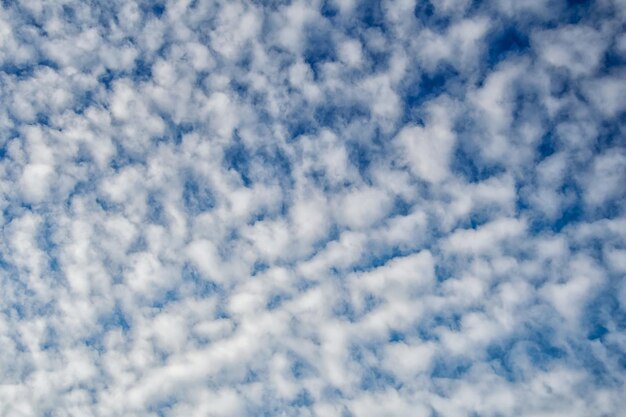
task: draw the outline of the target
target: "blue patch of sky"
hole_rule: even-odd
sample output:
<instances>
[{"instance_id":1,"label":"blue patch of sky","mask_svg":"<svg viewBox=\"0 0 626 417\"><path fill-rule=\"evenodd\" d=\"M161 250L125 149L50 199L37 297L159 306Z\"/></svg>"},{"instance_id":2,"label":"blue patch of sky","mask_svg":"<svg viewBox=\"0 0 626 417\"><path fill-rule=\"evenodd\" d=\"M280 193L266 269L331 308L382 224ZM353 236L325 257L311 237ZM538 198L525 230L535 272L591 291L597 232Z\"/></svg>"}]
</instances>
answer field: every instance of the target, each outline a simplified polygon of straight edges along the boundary
<instances>
[{"instance_id":1,"label":"blue patch of sky","mask_svg":"<svg viewBox=\"0 0 626 417\"><path fill-rule=\"evenodd\" d=\"M461 315L457 312L449 311L445 312L439 313L426 317L421 321L409 327L404 329L405 336L416 336L423 341L439 340L438 332L440 328L456 331L460 331L461 321Z\"/></svg>"},{"instance_id":2,"label":"blue patch of sky","mask_svg":"<svg viewBox=\"0 0 626 417\"><path fill-rule=\"evenodd\" d=\"M550 339L554 332L547 328L543 327L536 327L523 336L519 336L518 341L523 348L523 352L530 361L533 366L543 370L548 369L553 362L565 359L567 355L567 351Z\"/></svg>"},{"instance_id":3,"label":"blue patch of sky","mask_svg":"<svg viewBox=\"0 0 626 417\"><path fill-rule=\"evenodd\" d=\"M442 378L449 379L458 379L463 377L471 369L472 363L469 359L460 357L447 357L437 356L433 362L434 364L430 376L433 379L438 379Z\"/></svg>"},{"instance_id":4,"label":"blue patch of sky","mask_svg":"<svg viewBox=\"0 0 626 417\"><path fill-rule=\"evenodd\" d=\"M313 243L311 250L311 255L310 253L308 260L315 256L318 252L322 250L332 241L336 241L340 238L341 232L340 228L334 223L330 226L326 235L321 237L318 241Z\"/></svg>"},{"instance_id":5,"label":"blue patch of sky","mask_svg":"<svg viewBox=\"0 0 626 417\"><path fill-rule=\"evenodd\" d=\"M143 252L147 250L148 248L148 243L144 234L141 235L137 236L130 244L127 250L127 254L131 255L132 254Z\"/></svg>"},{"instance_id":6,"label":"blue patch of sky","mask_svg":"<svg viewBox=\"0 0 626 417\"><path fill-rule=\"evenodd\" d=\"M294 285L293 285L297 292L301 294L306 292L311 289L316 287L320 284L319 283L313 280L305 278L300 277L295 280Z\"/></svg>"},{"instance_id":7,"label":"blue patch of sky","mask_svg":"<svg viewBox=\"0 0 626 417\"><path fill-rule=\"evenodd\" d=\"M602 342L598 339L594 340L582 340L570 341L568 348L571 354L570 361L578 367L583 368L593 381L594 386L599 387L610 385L621 385L618 377L617 379L613 367L615 364L615 356L611 355L612 352L606 350L601 353L598 345ZM603 345L604 349L607 346Z\"/></svg>"},{"instance_id":8,"label":"blue patch of sky","mask_svg":"<svg viewBox=\"0 0 626 417\"><path fill-rule=\"evenodd\" d=\"M235 92L240 98L246 98L250 90L249 82L247 80L243 80L235 78L229 81L229 86L231 91Z\"/></svg>"},{"instance_id":9,"label":"blue patch of sky","mask_svg":"<svg viewBox=\"0 0 626 417\"><path fill-rule=\"evenodd\" d=\"M208 211L215 206L215 198L208 184L202 183L204 182L192 176L188 176L183 185L183 203L186 211L191 214L196 215L203 212Z\"/></svg>"},{"instance_id":10,"label":"blue patch of sky","mask_svg":"<svg viewBox=\"0 0 626 417\"><path fill-rule=\"evenodd\" d=\"M90 349L99 353L103 353L106 352L106 347L104 341L104 337L102 333L97 333L89 336L83 339L82 343Z\"/></svg>"},{"instance_id":11,"label":"blue patch of sky","mask_svg":"<svg viewBox=\"0 0 626 417\"><path fill-rule=\"evenodd\" d=\"M42 69L47 68L58 70L58 65L52 61L44 58L40 58L34 62L15 64L8 60L0 63L0 71L8 75L21 80L29 78L35 75L36 72Z\"/></svg>"},{"instance_id":12,"label":"blue patch of sky","mask_svg":"<svg viewBox=\"0 0 626 417\"><path fill-rule=\"evenodd\" d=\"M598 133L593 142L593 151L596 155L606 151L612 152L621 150L626 152L626 112L613 119L603 120L599 125Z\"/></svg>"},{"instance_id":13,"label":"blue patch of sky","mask_svg":"<svg viewBox=\"0 0 626 417\"><path fill-rule=\"evenodd\" d=\"M331 19L335 17L339 12L339 10L334 1L330 0L325 0L321 1L320 14L326 18Z\"/></svg>"},{"instance_id":14,"label":"blue patch of sky","mask_svg":"<svg viewBox=\"0 0 626 417\"><path fill-rule=\"evenodd\" d=\"M284 194L293 187L293 178L291 174L292 170L292 163L290 159L280 147L276 146L261 146L255 153L253 159L253 163L263 166L261 171L266 171L271 173L273 182L278 182L281 186Z\"/></svg>"},{"instance_id":15,"label":"blue patch of sky","mask_svg":"<svg viewBox=\"0 0 626 417\"><path fill-rule=\"evenodd\" d=\"M375 366L363 366L362 371L361 378L359 382L359 388L364 391L385 391L390 387L397 389L402 388L402 383L398 382L392 373L385 371L385 370Z\"/></svg>"},{"instance_id":16,"label":"blue patch of sky","mask_svg":"<svg viewBox=\"0 0 626 417\"><path fill-rule=\"evenodd\" d=\"M410 122L423 125L423 109L422 105L427 101L431 100L442 94L453 96L462 94L465 87L465 81L460 73L450 63L442 62L432 71L423 70L418 72L415 77L409 77L405 86L401 90L404 106L404 113L403 118L405 123Z\"/></svg>"},{"instance_id":17,"label":"blue patch of sky","mask_svg":"<svg viewBox=\"0 0 626 417\"><path fill-rule=\"evenodd\" d=\"M165 397L159 397L156 402L147 407L147 411L155 414L159 417L166 417L171 415L173 409L178 402L177 398L173 394Z\"/></svg>"},{"instance_id":18,"label":"blue patch of sky","mask_svg":"<svg viewBox=\"0 0 626 417\"><path fill-rule=\"evenodd\" d=\"M516 381L519 377L515 364L515 359L511 357L512 350L515 344L515 340L510 339L500 344L493 344L487 347L486 352L487 357L486 357L495 373L510 382Z\"/></svg>"},{"instance_id":19,"label":"blue patch of sky","mask_svg":"<svg viewBox=\"0 0 626 417\"><path fill-rule=\"evenodd\" d=\"M417 1L414 10L414 15L420 25L428 28L436 32L444 31L449 26L450 22L449 17L438 13L436 8L432 1L429 0Z\"/></svg>"},{"instance_id":20,"label":"blue patch of sky","mask_svg":"<svg viewBox=\"0 0 626 417\"><path fill-rule=\"evenodd\" d=\"M582 190L579 184L572 178L567 178L556 190L559 194L561 206L556 218L549 218L544 216L540 211L536 211L535 207L528 201L535 189L529 184L524 185L517 193L518 199L516 203L518 212L527 216L530 222L529 229L533 235L546 232L560 233L564 228L584 220L593 220L593 217L600 218L607 215L606 209L600 214L591 212L586 208L582 198Z\"/></svg>"},{"instance_id":21,"label":"blue patch of sky","mask_svg":"<svg viewBox=\"0 0 626 417\"><path fill-rule=\"evenodd\" d=\"M371 250L350 268L355 272L362 272L369 271L384 265L395 258L408 255L416 250L413 248L406 248L394 245L392 246L386 246L367 248Z\"/></svg>"},{"instance_id":22,"label":"blue patch of sky","mask_svg":"<svg viewBox=\"0 0 626 417\"><path fill-rule=\"evenodd\" d=\"M355 9L355 14L357 18L362 24L364 26L369 28L376 27L384 32L386 29L386 23L384 13L381 2L373 1L366 1L364 2L359 2Z\"/></svg>"},{"instance_id":23,"label":"blue patch of sky","mask_svg":"<svg viewBox=\"0 0 626 417\"><path fill-rule=\"evenodd\" d=\"M588 17L593 14L594 1L590 0L566 0L566 4L564 8L564 21L571 24L575 24L580 22L581 20L590 18Z\"/></svg>"},{"instance_id":24,"label":"blue patch of sky","mask_svg":"<svg viewBox=\"0 0 626 417\"><path fill-rule=\"evenodd\" d=\"M106 197L99 195L95 197L95 202L103 211L108 212L114 213L115 212L121 212L123 208L122 205L113 202L109 200ZM68 200L67 204L69 207L69 202Z\"/></svg>"},{"instance_id":25,"label":"blue patch of sky","mask_svg":"<svg viewBox=\"0 0 626 417\"><path fill-rule=\"evenodd\" d=\"M525 86L520 86L515 89L516 92L512 100L512 114L513 121L511 126L513 130L521 125L525 126L531 123L537 127L541 126L544 131L548 121L547 112L543 104L541 93L533 89L523 87Z\"/></svg>"},{"instance_id":26,"label":"blue patch of sky","mask_svg":"<svg viewBox=\"0 0 626 417\"><path fill-rule=\"evenodd\" d=\"M54 311L56 300L49 301L37 299L35 293L23 279L23 273L18 270L12 265L7 268L3 268L5 296L7 298L6 307L4 313L11 317L19 320L26 319L31 319L35 317L45 317L52 314Z\"/></svg>"},{"instance_id":27,"label":"blue patch of sky","mask_svg":"<svg viewBox=\"0 0 626 417\"><path fill-rule=\"evenodd\" d=\"M288 133L288 142L292 142L297 140L297 138L303 135L312 135L318 132L319 128L315 120L313 115L306 112L295 112L286 120L286 126Z\"/></svg>"},{"instance_id":28,"label":"blue patch of sky","mask_svg":"<svg viewBox=\"0 0 626 417\"><path fill-rule=\"evenodd\" d=\"M224 151L223 161L226 164L226 168L231 169L237 172L245 186L252 186L252 180L249 174L249 165L251 157L243 142L235 132L234 137L229 146Z\"/></svg>"},{"instance_id":29,"label":"blue patch of sky","mask_svg":"<svg viewBox=\"0 0 626 417\"><path fill-rule=\"evenodd\" d=\"M266 308L269 312L278 308L282 305L284 301L289 300L291 297L287 294L281 293L278 293L271 295L268 299L266 304Z\"/></svg>"},{"instance_id":30,"label":"blue patch of sky","mask_svg":"<svg viewBox=\"0 0 626 417\"><path fill-rule=\"evenodd\" d=\"M322 169L313 169L306 172L307 179L319 189L325 193L331 193L336 191L336 187L329 180L326 175L326 172ZM347 186L350 184L343 184L343 186ZM342 186L339 187L342 188Z\"/></svg>"},{"instance_id":31,"label":"blue patch of sky","mask_svg":"<svg viewBox=\"0 0 626 417\"><path fill-rule=\"evenodd\" d=\"M36 115L35 119L38 124L42 126L47 127L49 126L49 117L46 113L40 112L39 111Z\"/></svg>"},{"instance_id":32,"label":"blue patch of sky","mask_svg":"<svg viewBox=\"0 0 626 417\"><path fill-rule=\"evenodd\" d=\"M102 353L106 350L104 338L106 334L111 331L120 330L125 333L126 333L130 330L132 323L129 316L124 313L120 305L116 304L113 309L106 313L101 315L98 319L99 326L95 327L93 332L86 337L82 339L82 343L91 349L96 351Z\"/></svg>"},{"instance_id":33,"label":"blue patch of sky","mask_svg":"<svg viewBox=\"0 0 626 417\"><path fill-rule=\"evenodd\" d=\"M131 165L139 164L144 166L146 162L146 154L136 150L132 150L124 146L122 139L118 138L114 138L114 145L116 149L114 156L110 159L109 166L112 169L116 172Z\"/></svg>"},{"instance_id":34,"label":"blue patch of sky","mask_svg":"<svg viewBox=\"0 0 626 417\"><path fill-rule=\"evenodd\" d=\"M119 31L119 18L120 14L118 10L118 6L113 2L103 2L99 3L97 8L91 8L92 15L96 17L103 30L110 31L112 30Z\"/></svg>"},{"instance_id":35,"label":"blue patch of sky","mask_svg":"<svg viewBox=\"0 0 626 417\"><path fill-rule=\"evenodd\" d=\"M368 73L374 74L386 71L390 65L391 53L389 48L375 49L368 47L367 33L372 37L372 32L381 36L384 36L382 31L378 28L374 29L370 28L363 34L359 33L354 36L361 40L362 45L362 54L363 60L366 66L364 70ZM392 42L394 40L388 40L388 42Z\"/></svg>"},{"instance_id":36,"label":"blue patch of sky","mask_svg":"<svg viewBox=\"0 0 626 417\"><path fill-rule=\"evenodd\" d=\"M74 93L75 103L73 110L77 115L83 115L85 110L93 106L102 106L102 102L98 99L98 91L90 89Z\"/></svg>"},{"instance_id":37,"label":"blue patch of sky","mask_svg":"<svg viewBox=\"0 0 626 417\"><path fill-rule=\"evenodd\" d=\"M392 207L388 214L387 218L392 218L396 216L403 217L408 215L412 212L413 204L401 196L395 196L394 198Z\"/></svg>"},{"instance_id":38,"label":"blue patch of sky","mask_svg":"<svg viewBox=\"0 0 626 417\"><path fill-rule=\"evenodd\" d=\"M325 101L325 102L317 106L314 111L314 119L316 124L320 126L338 129L353 122L363 120L364 122L369 118L370 114L369 108L364 103L352 102Z\"/></svg>"},{"instance_id":39,"label":"blue patch of sky","mask_svg":"<svg viewBox=\"0 0 626 417\"><path fill-rule=\"evenodd\" d=\"M152 80L152 62L144 56L141 56L135 60L135 65L130 75L135 82L148 81Z\"/></svg>"},{"instance_id":40,"label":"blue patch of sky","mask_svg":"<svg viewBox=\"0 0 626 417\"><path fill-rule=\"evenodd\" d=\"M174 288L176 289L171 289L160 292L149 304L152 308L158 309L160 310L164 308L169 304L176 302L182 299L180 293L179 288Z\"/></svg>"},{"instance_id":41,"label":"blue patch of sky","mask_svg":"<svg viewBox=\"0 0 626 417\"><path fill-rule=\"evenodd\" d=\"M320 398L327 400L335 400L344 398L345 396L341 389L338 388L331 385L326 385L321 389Z\"/></svg>"},{"instance_id":42,"label":"blue patch of sky","mask_svg":"<svg viewBox=\"0 0 626 417\"><path fill-rule=\"evenodd\" d=\"M567 94L574 88L574 84L568 72L567 68L557 67L549 72L548 76L550 80L549 89L551 95L558 98L562 98Z\"/></svg>"},{"instance_id":43,"label":"blue patch of sky","mask_svg":"<svg viewBox=\"0 0 626 417\"><path fill-rule=\"evenodd\" d=\"M592 323L591 327L587 333L587 338L590 340L598 340L598 339L602 340L603 337L609 333L609 330L603 325L599 323Z\"/></svg>"},{"instance_id":44,"label":"blue patch of sky","mask_svg":"<svg viewBox=\"0 0 626 417\"><path fill-rule=\"evenodd\" d=\"M388 340L386 340L390 343L397 343L404 342L406 339L406 334L403 332L395 329L391 329L389 332Z\"/></svg>"},{"instance_id":45,"label":"blue patch of sky","mask_svg":"<svg viewBox=\"0 0 626 417\"><path fill-rule=\"evenodd\" d=\"M553 232L558 233L562 231L566 227L574 223L581 221L584 217L584 207L580 193L574 183L564 183L560 191L562 195L574 194L576 198L564 207L561 212L559 217L552 223L550 223L550 228Z\"/></svg>"},{"instance_id":46,"label":"blue patch of sky","mask_svg":"<svg viewBox=\"0 0 626 417\"><path fill-rule=\"evenodd\" d=\"M605 336L610 335L611 331L622 331L626 329L626 312L622 307L618 298L619 278L613 278L605 288L584 307L582 317L581 323L589 340L599 340L604 341Z\"/></svg>"},{"instance_id":47,"label":"blue patch of sky","mask_svg":"<svg viewBox=\"0 0 626 417\"><path fill-rule=\"evenodd\" d=\"M311 393L306 389L302 389L297 393L295 398L290 404L291 406L296 407L302 407L307 408L312 406L315 402L315 401Z\"/></svg>"},{"instance_id":48,"label":"blue patch of sky","mask_svg":"<svg viewBox=\"0 0 626 417\"><path fill-rule=\"evenodd\" d=\"M146 216L148 221L155 224L166 225L168 222L164 207L161 201L161 196L154 192L149 192L147 199L147 212Z\"/></svg>"},{"instance_id":49,"label":"blue patch of sky","mask_svg":"<svg viewBox=\"0 0 626 417\"><path fill-rule=\"evenodd\" d=\"M368 170L373 159L377 155L374 149L371 148L371 143L360 141L347 141L345 145L348 155L348 159L358 170L361 176L365 178L367 175Z\"/></svg>"},{"instance_id":50,"label":"blue patch of sky","mask_svg":"<svg viewBox=\"0 0 626 417\"><path fill-rule=\"evenodd\" d=\"M166 9L166 5L163 3L157 2L153 2L150 6L149 10L152 14L158 18L159 18L164 14Z\"/></svg>"},{"instance_id":51,"label":"blue patch of sky","mask_svg":"<svg viewBox=\"0 0 626 417\"><path fill-rule=\"evenodd\" d=\"M249 367L250 368L246 369L245 375L242 380L243 384L248 384L258 382L261 380L261 377L256 369L252 369Z\"/></svg>"},{"instance_id":52,"label":"blue patch of sky","mask_svg":"<svg viewBox=\"0 0 626 417\"><path fill-rule=\"evenodd\" d=\"M535 162L540 162L548 157L552 155L558 150L558 146L556 138L555 139L554 134L550 129L545 133L544 133L539 141L536 154L537 156L537 161Z\"/></svg>"},{"instance_id":53,"label":"blue patch of sky","mask_svg":"<svg viewBox=\"0 0 626 417\"><path fill-rule=\"evenodd\" d=\"M48 274L42 278L47 281L54 281L48 283L51 287L55 287L55 284L61 284L62 276L63 278L58 256L58 246L54 236L56 225L50 216L46 216L37 236L38 247L42 249L46 255L48 266Z\"/></svg>"},{"instance_id":54,"label":"blue patch of sky","mask_svg":"<svg viewBox=\"0 0 626 417\"><path fill-rule=\"evenodd\" d=\"M442 282L448 279L453 278L457 270L457 266L458 260L457 261L453 255L448 257L444 258L437 261L434 266L435 278L438 282Z\"/></svg>"},{"instance_id":55,"label":"blue patch of sky","mask_svg":"<svg viewBox=\"0 0 626 417\"><path fill-rule=\"evenodd\" d=\"M63 18L71 24L71 21L75 19L76 15L74 8L69 5L63 5L61 9L61 13Z\"/></svg>"},{"instance_id":56,"label":"blue patch of sky","mask_svg":"<svg viewBox=\"0 0 626 417\"><path fill-rule=\"evenodd\" d=\"M24 305L19 301L17 301L12 303L8 303L7 306L3 308L3 313L12 320L22 320L27 317L27 313Z\"/></svg>"},{"instance_id":57,"label":"blue patch of sky","mask_svg":"<svg viewBox=\"0 0 626 417\"><path fill-rule=\"evenodd\" d=\"M120 77L124 74L107 68L97 78L98 82L105 87L106 90L111 90L113 86L113 83L115 79Z\"/></svg>"},{"instance_id":58,"label":"blue patch of sky","mask_svg":"<svg viewBox=\"0 0 626 417\"><path fill-rule=\"evenodd\" d=\"M16 277L18 272L14 264L11 263L7 258L7 253L4 253L4 251L0 251L0 270L4 273L0 277L0 282L11 279L11 278Z\"/></svg>"},{"instance_id":59,"label":"blue patch of sky","mask_svg":"<svg viewBox=\"0 0 626 417\"><path fill-rule=\"evenodd\" d=\"M298 380L307 378L316 374L315 368L309 363L304 359L292 353L291 361L290 371L293 377Z\"/></svg>"},{"instance_id":60,"label":"blue patch of sky","mask_svg":"<svg viewBox=\"0 0 626 417\"><path fill-rule=\"evenodd\" d=\"M350 322L356 322L359 318L350 301L344 296L335 302L331 310L334 317L346 320Z\"/></svg>"},{"instance_id":61,"label":"blue patch of sky","mask_svg":"<svg viewBox=\"0 0 626 417\"><path fill-rule=\"evenodd\" d=\"M605 52L602 58L599 70L600 74L610 74L616 72L620 70L626 66L626 55L618 50L616 44L617 40L615 38L612 44ZM626 31L626 26L623 30Z\"/></svg>"},{"instance_id":62,"label":"blue patch of sky","mask_svg":"<svg viewBox=\"0 0 626 417\"><path fill-rule=\"evenodd\" d=\"M252 417L272 417L283 414L287 417L295 416L298 414L292 413L287 413L288 408L288 404L285 404L277 400L274 396L264 392L261 404L257 405L249 405L246 411L246 415Z\"/></svg>"},{"instance_id":63,"label":"blue patch of sky","mask_svg":"<svg viewBox=\"0 0 626 417\"><path fill-rule=\"evenodd\" d=\"M341 413L341 417L354 417L354 414L344 405Z\"/></svg>"},{"instance_id":64,"label":"blue patch of sky","mask_svg":"<svg viewBox=\"0 0 626 417\"><path fill-rule=\"evenodd\" d=\"M292 2L292 0L250 0L255 4L264 8L262 9L276 10L284 6L289 6Z\"/></svg>"},{"instance_id":65,"label":"blue patch of sky","mask_svg":"<svg viewBox=\"0 0 626 417\"><path fill-rule=\"evenodd\" d=\"M194 123L182 121L180 122L175 122L169 114L160 114L161 119L165 122L166 126L166 132L162 138L156 138L157 143L162 141L167 142L172 142L177 145L180 145L184 136L185 135L193 131L195 127Z\"/></svg>"},{"instance_id":66,"label":"blue patch of sky","mask_svg":"<svg viewBox=\"0 0 626 417\"><path fill-rule=\"evenodd\" d=\"M125 332L129 330L132 326L132 317L124 312L124 310L120 304L116 303L112 310L106 314L100 317L99 321L100 327L106 331L114 329L120 329Z\"/></svg>"},{"instance_id":67,"label":"blue patch of sky","mask_svg":"<svg viewBox=\"0 0 626 417\"><path fill-rule=\"evenodd\" d=\"M252 277L262 273L266 271L270 268L270 265L266 262L261 260L257 260L253 265L251 273Z\"/></svg>"},{"instance_id":68,"label":"blue patch of sky","mask_svg":"<svg viewBox=\"0 0 626 417\"><path fill-rule=\"evenodd\" d=\"M304 62L310 66L312 71L314 80L318 80L320 76L320 65L330 61L336 60L336 54L334 42L332 37L332 33L327 25L312 25L307 28L305 32L306 39L303 54Z\"/></svg>"},{"instance_id":69,"label":"blue patch of sky","mask_svg":"<svg viewBox=\"0 0 626 417\"><path fill-rule=\"evenodd\" d=\"M492 220L497 217L501 214L501 208L495 204L493 207L489 208L490 207L482 208L479 210L472 210L469 215L465 220L461 222L459 226L463 228L467 228L476 229Z\"/></svg>"},{"instance_id":70,"label":"blue patch of sky","mask_svg":"<svg viewBox=\"0 0 626 417\"><path fill-rule=\"evenodd\" d=\"M37 29L36 33L46 36L47 34L42 24L37 19L34 14L28 8L23 6L22 2L13 0L2 0L2 4L4 9L12 12L11 17L20 23L17 27L21 29L17 34L22 35L29 32L24 29L31 26Z\"/></svg>"},{"instance_id":71,"label":"blue patch of sky","mask_svg":"<svg viewBox=\"0 0 626 417\"><path fill-rule=\"evenodd\" d=\"M16 137L19 141L20 134L18 130L11 126L0 127L0 163L6 156L7 151L7 147ZM2 87L2 83L0 83L0 87Z\"/></svg>"},{"instance_id":72,"label":"blue patch of sky","mask_svg":"<svg viewBox=\"0 0 626 417\"><path fill-rule=\"evenodd\" d=\"M476 183L484 181L491 177L504 173L506 170L504 166L497 162L487 162L479 155L477 145L471 141L471 137L464 136L462 130L459 134L459 140L455 143L450 164L451 171L465 180L470 183Z\"/></svg>"},{"instance_id":73,"label":"blue patch of sky","mask_svg":"<svg viewBox=\"0 0 626 417\"><path fill-rule=\"evenodd\" d=\"M194 266L189 263L185 263L182 268L181 276L182 281L178 289L180 298L191 297L198 299L202 299L214 296L218 297L220 313L218 314L227 316L223 310L223 300L226 292L222 285L203 276Z\"/></svg>"},{"instance_id":74,"label":"blue patch of sky","mask_svg":"<svg viewBox=\"0 0 626 417\"><path fill-rule=\"evenodd\" d=\"M58 333L53 327L48 324L44 332L42 340L40 344L41 349L45 351L49 350L53 350L58 348Z\"/></svg>"},{"instance_id":75,"label":"blue patch of sky","mask_svg":"<svg viewBox=\"0 0 626 417\"><path fill-rule=\"evenodd\" d=\"M237 68L237 70L243 73L249 72L252 68L254 60L254 48L252 44L247 44L241 47L234 63Z\"/></svg>"},{"instance_id":76,"label":"blue patch of sky","mask_svg":"<svg viewBox=\"0 0 626 417\"><path fill-rule=\"evenodd\" d=\"M529 37L522 29L512 22L504 22L486 35L485 42L487 46L486 51L486 64L490 70L496 65L506 59L509 59L515 56L520 56L530 52L530 42Z\"/></svg>"}]
</instances>

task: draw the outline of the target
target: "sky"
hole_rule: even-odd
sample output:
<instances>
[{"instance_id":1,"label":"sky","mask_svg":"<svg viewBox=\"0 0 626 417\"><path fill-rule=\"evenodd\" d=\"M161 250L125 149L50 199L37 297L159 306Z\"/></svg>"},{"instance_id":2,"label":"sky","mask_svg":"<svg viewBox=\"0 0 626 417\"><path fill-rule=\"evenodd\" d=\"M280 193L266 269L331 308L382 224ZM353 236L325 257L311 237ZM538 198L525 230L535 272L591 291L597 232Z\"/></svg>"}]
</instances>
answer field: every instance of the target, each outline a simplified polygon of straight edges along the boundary
<instances>
[{"instance_id":1,"label":"sky","mask_svg":"<svg viewBox=\"0 0 626 417\"><path fill-rule=\"evenodd\" d=\"M228 0L1 0L0 9L0 417L520 417L626 417L626 0L543 0Z\"/></svg>"}]
</instances>

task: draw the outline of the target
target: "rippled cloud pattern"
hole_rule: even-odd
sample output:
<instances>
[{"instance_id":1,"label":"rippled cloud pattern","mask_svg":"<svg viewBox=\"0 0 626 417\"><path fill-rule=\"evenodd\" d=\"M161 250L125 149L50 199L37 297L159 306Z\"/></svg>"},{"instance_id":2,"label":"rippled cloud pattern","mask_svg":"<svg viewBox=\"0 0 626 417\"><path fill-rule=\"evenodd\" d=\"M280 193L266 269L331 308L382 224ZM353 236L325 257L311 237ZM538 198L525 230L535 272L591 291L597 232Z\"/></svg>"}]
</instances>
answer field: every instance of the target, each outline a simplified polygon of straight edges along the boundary
<instances>
[{"instance_id":1,"label":"rippled cloud pattern","mask_svg":"<svg viewBox=\"0 0 626 417\"><path fill-rule=\"evenodd\" d=\"M614 417L626 415L626 4L625 0L379 0L157 0L4 0L0 1L0 417L245 417L249 416L388 417Z\"/></svg>"}]
</instances>

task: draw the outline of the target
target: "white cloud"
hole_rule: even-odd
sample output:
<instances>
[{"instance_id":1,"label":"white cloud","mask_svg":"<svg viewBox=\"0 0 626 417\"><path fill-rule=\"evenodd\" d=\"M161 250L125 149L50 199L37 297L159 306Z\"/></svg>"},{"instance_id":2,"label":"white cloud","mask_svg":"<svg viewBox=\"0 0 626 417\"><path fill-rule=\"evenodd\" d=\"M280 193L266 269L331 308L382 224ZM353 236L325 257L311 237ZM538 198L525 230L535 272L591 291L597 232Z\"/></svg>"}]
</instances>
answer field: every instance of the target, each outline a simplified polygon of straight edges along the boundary
<instances>
[{"instance_id":1,"label":"white cloud","mask_svg":"<svg viewBox=\"0 0 626 417\"><path fill-rule=\"evenodd\" d=\"M430 105L428 109L429 116L426 126L409 126L402 129L396 138L401 148L401 151L406 159L412 172L419 178L429 182L437 183L443 181L448 176L451 153L456 138L451 129L452 120L454 116L454 104L445 102Z\"/></svg>"},{"instance_id":2,"label":"white cloud","mask_svg":"<svg viewBox=\"0 0 626 417\"><path fill-rule=\"evenodd\" d=\"M374 188L369 188L352 191L341 198L338 209L338 214L339 224L354 228L362 228L370 226L374 223L384 218L389 209L391 203L389 195L384 191Z\"/></svg>"},{"instance_id":3,"label":"white cloud","mask_svg":"<svg viewBox=\"0 0 626 417\"><path fill-rule=\"evenodd\" d=\"M296 416L620 415L625 380L622 363L626 337L620 319L626 309L624 188L623 98L624 16L618 1L568 6L542 1L478 4L467 1L218 1L112 2L106 5L57 0L2 2L0 17L0 316L0 416L11 416Z\"/></svg>"},{"instance_id":4,"label":"white cloud","mask_svg":"<svg viewBox=\"0 0 626 417\"><path fill-rule=\"evenodd\" d=\"M587 75L591 73L600 63L601 56L606 46L606 41L601 34L592 28L581 25L575 26L567 26L542 32L536 35L536 40L541 57L547 62L552 65L565 68L576 76Z\"/></svg>"},{"instance_id":5,"label":"white cloud","mask_svg":"<svg viewBox=\"0 0 626 417\"><path fill-rule=\"evenodd\" d=\"M453 252L468 253L479 253L489 251L498 250L499 245L504 240L518 237L524 233L526 227L524 221L510 218L500 218L481 226L476 229L466 229L458 230L451 234L445 242L444 247L448 250Z\"/></svg>"}]
</instances>

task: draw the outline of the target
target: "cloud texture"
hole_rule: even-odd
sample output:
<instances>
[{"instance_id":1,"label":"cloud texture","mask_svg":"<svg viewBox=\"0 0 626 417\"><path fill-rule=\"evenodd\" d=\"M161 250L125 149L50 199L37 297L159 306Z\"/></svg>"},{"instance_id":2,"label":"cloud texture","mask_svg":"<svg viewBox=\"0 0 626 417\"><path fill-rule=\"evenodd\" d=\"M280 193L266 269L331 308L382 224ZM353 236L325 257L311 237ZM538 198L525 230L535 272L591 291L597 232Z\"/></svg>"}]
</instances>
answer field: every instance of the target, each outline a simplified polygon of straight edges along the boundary
<instances>
[{"instance_id":1,"label":"cloud texture","mask_svg":"<svg viewBox=\"0 0 626 417\"><path fill-rule=\"evenodd\" d=\"M2 0L0 16L0 416L112 416L136 417L251 416L397 417L621 416L626 408L626 39L626 3L621 0L574 1L360 0L138 1Z\"/></svg>"}]
</instances>

